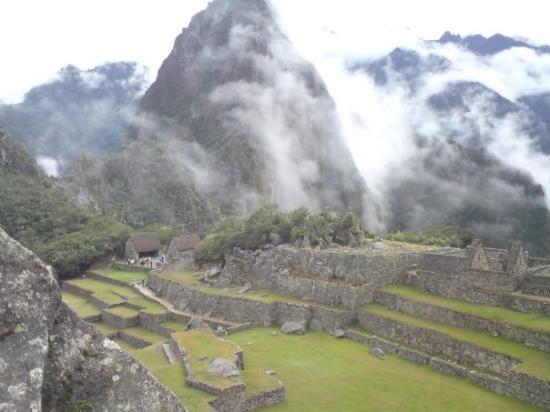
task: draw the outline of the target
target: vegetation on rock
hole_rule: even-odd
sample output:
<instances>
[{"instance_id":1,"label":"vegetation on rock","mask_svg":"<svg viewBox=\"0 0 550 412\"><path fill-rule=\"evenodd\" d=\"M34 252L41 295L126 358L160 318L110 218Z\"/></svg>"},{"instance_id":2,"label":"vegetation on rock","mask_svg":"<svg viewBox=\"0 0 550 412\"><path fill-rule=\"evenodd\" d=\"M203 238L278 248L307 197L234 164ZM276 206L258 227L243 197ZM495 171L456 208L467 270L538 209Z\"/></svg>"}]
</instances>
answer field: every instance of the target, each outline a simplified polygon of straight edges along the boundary
<instances>
[{"instance_id":1,"label":"vegetation on rock","mask_svg":"<svg viewBox=\"0 0 550 412\"><path fill-rule=\"evenodd\" d=\"M319 213L310 213L307 209L301 208L287 213L279 211L275 205L269 204L260 208L248 218L230 218L226 219L213 229L199 245L195 253L195 261L201 264L209 262L223 261L225 253L229 253L236 247L243 249L254 250L276 245L291 243L305 247L319 247L324 248L334 244L345 246L361 246L363 239L363 229L359 220L352 212L340 212L336 210L328 209Z\"/></svg>"},{"instance_id":2,"label":"vegetation on rock","mask_svg":"<svg viewBox=\"0 0 550 412\"><path fill-rule=\"evenodd\" d=\"M8 234L30 249L34 251L46 262L52 266L59 277L67 277L77 274L96 261L121 249L129 233L129 228L110 217L96 213L89 208L72 202L55 183L43 173L33 158L20 143L16 142L0 130L0 224Z\"/></svg>"},{"instance_id":3,"label":"vegetation on rock","mask_svg":"<svg viewBox=\"0 0 550 412\"><path fill-rule=\"evenodd\" d=\"M420 232L402 231L386 234L384 237L390 240L432 246L450 247L463 248L469 245L476 236L476 234L470 229L447 225L433 225Z\"/></svg>"}]
</instances>

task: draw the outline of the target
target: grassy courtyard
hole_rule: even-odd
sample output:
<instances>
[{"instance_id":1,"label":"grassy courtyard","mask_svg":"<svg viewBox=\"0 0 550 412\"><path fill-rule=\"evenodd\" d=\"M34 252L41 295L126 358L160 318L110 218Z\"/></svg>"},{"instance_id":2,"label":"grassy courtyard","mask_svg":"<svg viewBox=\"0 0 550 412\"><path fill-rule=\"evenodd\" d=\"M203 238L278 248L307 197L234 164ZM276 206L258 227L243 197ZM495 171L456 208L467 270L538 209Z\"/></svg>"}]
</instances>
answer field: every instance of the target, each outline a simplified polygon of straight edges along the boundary
<instances>
[{"instance_id":1,"label":"grassy courtyard","mask_svg":"<svg viewBox=\"0 0 550 412\"><path fill-rule=\"evenodd\" d=\"M142 281L147 279L148 274L146 271L140 272L125 271L114 269L96 269L92 271L111 279L124 282L130 284L136 282Z\"/></svg>"},{"instance_id":2,"label":"grassy courtyard","mask_svg":"<svg viewBox=\"0 0 550 412\"><path fill-rule=\"evenodd\" d=\"M463 379L453 378L436 372L431 369L394 356L381 360L369 355L369 347L347 340L337 340L329 335L321 333L309 333L303 336L289 336L278 333L273 337L271 328L258 328L234 334L229 338L242 346L245 351L245 363L248 368L263 370L273 369L286 386L288 401L263 410L270 411L302 412L334 411L361 412L410 412L443 411L447 412L536 411L535 407L522 402L500 396L480 388Z\"/></svg>"}]
</instances>

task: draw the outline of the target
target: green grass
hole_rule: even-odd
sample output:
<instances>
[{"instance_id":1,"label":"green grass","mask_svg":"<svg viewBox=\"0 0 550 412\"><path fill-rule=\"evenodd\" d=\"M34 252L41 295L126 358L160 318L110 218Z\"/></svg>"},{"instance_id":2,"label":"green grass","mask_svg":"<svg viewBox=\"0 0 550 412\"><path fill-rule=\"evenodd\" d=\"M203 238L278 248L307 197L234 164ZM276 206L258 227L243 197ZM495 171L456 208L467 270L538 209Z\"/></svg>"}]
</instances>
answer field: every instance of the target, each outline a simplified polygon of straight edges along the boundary
<instances>
[{"instance_id":1,"label":"green grass","mask_svg":"<svg viewBox=\"0 0 550 412\"><path fill-rule=\"evenodd\" d=\"M179 344L184 347L189 356L189 364L192 375L200 380L221 388L226 388L234 385L240 379L236 378L225 378L211 374L207 370L209 363L208 361L198 361L199 357L206 356L211 359L222 358L231 361L235 360L235 352L239 349L233 344L223 340L213 335L211 331L204 329L184 332L178 332L171 335Z\"/></svg>"},{"instance_id":2,"label":"green grass","mask_svg":"<svg viewBox=\"0 0 550 412\"><path fill-rule=\"evenodd\" d=\"M455 378L435 372L431 368L413 363L395 356L388 356L384 361L369 355L369 347L347 340L337 340L327 334L311 333L301 336L289 336L279 333L275 336L271 335L272 328L256 328L237 333L230 338L245 349L245 364L247 368L259 370L275 370L286 387L288 401L263 410L267 411L304 412L331 411L366 412L419 412L434 411L457 412L487 412L491 411L508 412L516 411L529 412L538 409L525 403L501 396L482 389L464 379Z\"/></svg>"},{"instance_id":3,"label":"green grass","mask_svg":"<svg viewBox=\"0 0 550 412\"><path fill-rule=\"evenodd\" d=\"M118 332L118 329L106 323L102 322L97 322L92 324L101 332L105 335L108 336L113 334L114 333Z\"/></svg>"},{"instance_id":4,"label":"green grass","mask_svg":"<svg viewBox=\"0 0 550 412\"><path fill-rule=\"evenodd\" d=\"M135 298L129 299L129 302L133 304L141 307L147 312L153 314L162 314L168 312L166 308L154 301L143 297L139 297Z\"/></svg>"},{"instance_id":5,"label":"green grass","mask_svg":"<svg viewBox=\"0 0 550 412\"><path fill-rule=\"evenodd\" d=\"M129 284L135 282L146 280L148 276L148 272L137 272L123 271L115 269L97 269L92 271L109 278L115 280L124 282Z\"/></svg>"},{"instance_id":6,"label":"green grass","mask_svg":"<svg viewBox=\"0 0 550 412\"><path fill-rule=\"evenodd\" d=\"M465 328L451 326L440 322L423 319L399 312L390 311L381 305L366 305L362 308L370 313L405 323L411 325L440 332L461 341L467 342L501 353L522 359L522 363L516 370L539 377L546 380L550 380L550 354L544 352L512 341L503 337L494 337L484 333Z\"/></svg>"},{"instance_id":7,"label":"green grass","mask_svg":"<svg viewBox=\"0 0 550 412\"><path fill-rule=\"evenodd\" d=\"M168 340L168 337L148 330L141 327L129 327L131 328L120 329L127 334L141 339L151 343L152 344L159 342L164 342Z\"/></svg>"},{"instance_id":8,"label":"green grass","mask_svg":"<svg viewBox=\"0 0 550 412\"><path fill-rule=\"evenodd\" d=\"M173 331L173 332L184 331L185 331L188 325L187 324L174 321L168 321L161 324L161 325Z\"/></svg>"},{"instance_id":9,"label":"green grass","mask_svg":"<svg viewBox=\"0 0 550 412\"><path fill-rule=\"evenodd\" d=\"M159 343L144 349L138 350L131 353L138 360L163 384L174 393L190 412L210 412L211 410L207 402L213 397L202 391L185 386L184 370L181 363L171 364L168 362L162 348L162 344Z\"/></svg>"},{"instance_id":10,"label":"green grass","mask_svg":"<svg viewBox=\"0 0 550 412\"><path fill-rule=\"evenodd\" d=\"M132 352L138 349L138 348L128 343L121 339L116 338L112 340L117 343L121 348L123 351L129 354L132 354Z\"/></svg>"},{"instance_id":11,"label":"green grass","mask_svg":"<svg viewBox=\"0 0 550 412\"><path fill-rule=\"evenodd\" d=\"M89 301L85 298L75 294L68 292L64 291L62 294L63 303L64 301L70 308L74 310L77 315L82 318L99 315L101 313L101 309Z\"/></svg>"},{"instance_id":12,"label":"green grass","mask_svg":"<svg viewBox=\"0 0 550 412\"><path fill-rule=\"evenodd\" d=\"M199 280L195 275L195 273L187 271L181 272L168 270L158 274L159 277L173 282L182 283L192 286L206 293L213 295L233 297L268 303L273 303L278 302L285 303L289 303L301 305L311 305L313 302L274 293L268 289L255 289L242 294L237 293L237 291L229 289L221 289L210 287ZM339 308L330 306L331 309L335 310L339 310Z\"/></svg>"},{"instance_id":13,"label":"green grass","mask_svg":"<svg viewBox=\"0 0 550 412\"><path fill-rule=\"evenodd\" d=\"M119 317L126 318L126 319L131 318L138 316L139 316L139 312L134 309L128 307L122 306L116 306L118 307L114 307L106 309L103 311L110 313Z\"/></svg>"},{"instance_id":14,"label":"green grass","mask_svg":"<svg viewBox=\"0 0 550 412\"><path fill-rule=\"evenodd\" d=\"M424 302L432 305L450 309L459 312L477 316L487 319L539 332L550 333L550 317L540 314L531 314L513 311L508 309L492 306L477 304L424 293L414 288L402 285L389 285L382 289L385 291L412 300Z\"/></svg>"},{"instance_id":15,"label":"green grass","mask_svg":"<svg viewBox=\"0 0 550 412\"><path fill-rule=\"evenodd\" d=\"M166 313L167 311L163 306L152 300L144 297L141 294L130 287L114 285L104 281L88 278L80 278L67 281L67 283L74 285L82 289L93 293L95 297L110 306L120 304L127 302L142 307L147 313L157 314ZM97 270L97 272L103 273L103 270Z\"/></svg>"},{"instance_id":16,"label":"green grass","mask_svg":"<svg viewBox=\"0 0 550 412\"><path fill-rule=\"evenodd\" d=\"M279 386L278 382L268 375L265 370L256 368L257 369L253 369L246 367L244 371L242 371L242 378L246 385L246 392L247 396L258 394L269 389L276 388ZM245 366L246 364L246 352L245 354Z\"/></svg>"}]
</instances>

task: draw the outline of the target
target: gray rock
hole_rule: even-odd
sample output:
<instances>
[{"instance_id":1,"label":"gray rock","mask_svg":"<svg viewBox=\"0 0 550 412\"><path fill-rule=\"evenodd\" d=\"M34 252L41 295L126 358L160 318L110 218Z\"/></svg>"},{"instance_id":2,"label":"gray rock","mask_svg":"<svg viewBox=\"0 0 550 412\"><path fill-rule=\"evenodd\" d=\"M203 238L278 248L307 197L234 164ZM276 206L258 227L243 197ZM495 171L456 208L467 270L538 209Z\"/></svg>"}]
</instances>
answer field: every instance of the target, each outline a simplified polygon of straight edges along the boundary
<instances>
[{"instance_id":1,"label":"gray rock","mask_svg":"<svg viewBox=\"0 0 550 412\"><path fill-rule=\"evenodd\" d=\"M9 411L70 410L76 405L85 403L98 411L136 410L135 406L144 411L184 411L184 408L174 395L152 377L147 370L91 325L79 319L61 300L60 290L50 270L33 254L11 239L0 229L0 353L0 409Z\"/></svg>"},{"instance_id":2,"label":"gray rock","mask_svg":"<svg viewBox=\"0 0 550 412\"><path fill-rule=\"evenodd\" d=\"M310 321L309 328L314 331L321 331L324 329L322 324L318 319L314 319Z\"/></svg>"},{"instance_id":3,"label":"gray rock","mask_svg":"<svg viewBox=\"0 0 550 412\"><path fill-rule=\"evenodd\" d=\"M334 337L340 339L345 337L345 334L343 330L341 329L335 329L328 332Z\"/></svg>"},{"instance_id":4,"label":"gray rock","mask_svg":"<svg viewBox=\"0 0 550 412\"><path fill-rule=\"evenodd\" d=\"M225 378L236 377L240 376L241 372L239 368L234 363L222 358L218 358L211 361L207 369L208 373L215 375L224 377Z\"/></svg>"},{"instance_id":5,"label":"gray rock","mask_svg":"<svg viewBox=\"0 0 550 412\"><path fill-rule=\"evenodd\" d=\"M292 321L290 322L286 322L282 325L281 330L283 333L288 334L302 335L305 334L306 328L306 323L304 322L296 322Z\"/></svg>"},{"instance_id":6,"label":"gray rock","mask_svg":"<svg viewBox=\"0 0 550 412\"><path fill-rule=\"evenodd\" d=\"M192 316L187 326L187 330L194 330L208 328L210 327L200 318L196 316Z\"/></svg>"},{"instance_id":7,"label":"gray rock","mask_svg":"<svg viewBox=\"0 0 550 412\"><path fill-rule=\"evenodd\" d=\"M386 356L386 354L381 348L375 347L370 350L370 352L371 354L376 357L380 359L384 359Z\"/></svg>"}]
</instances>

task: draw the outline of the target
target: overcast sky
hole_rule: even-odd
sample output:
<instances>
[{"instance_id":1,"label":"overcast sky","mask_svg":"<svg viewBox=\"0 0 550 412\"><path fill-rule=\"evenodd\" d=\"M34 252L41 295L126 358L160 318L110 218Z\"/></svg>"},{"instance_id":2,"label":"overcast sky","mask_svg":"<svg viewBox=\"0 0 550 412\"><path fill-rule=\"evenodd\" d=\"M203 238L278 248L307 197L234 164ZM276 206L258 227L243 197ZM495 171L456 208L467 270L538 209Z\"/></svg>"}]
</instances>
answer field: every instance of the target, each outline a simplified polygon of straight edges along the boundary
<instances>
[{"instance_id":1,"label":"overcast sky","mask_svg":"<svg viewBox=\"0 0 550 412\"><path fill-rule=\"evenodd\" d=\"M194 14L205 7L209 0L92 0L25 0L9 1L0 2L0 99L6 102L17 102L29 88L48 80L63 66L73 64L81 68L89 68L107 61L133 60L148 65L153 75L172 48L174 39ZM513 36L521 36L539 44L550 44L550 0L464 0L451 2L439 0L391 0L377 1L339 0L274 0L283 25L302 54L312 58L321 54L370 55L384 52L398 45L405 45L421 38L438 38L446 29L461 34L480 33L487 36L497 32Z\"/></svg>"}]
</instances>

